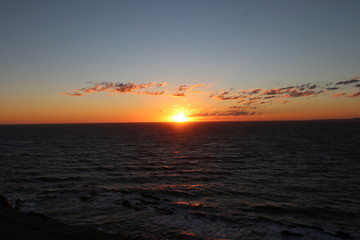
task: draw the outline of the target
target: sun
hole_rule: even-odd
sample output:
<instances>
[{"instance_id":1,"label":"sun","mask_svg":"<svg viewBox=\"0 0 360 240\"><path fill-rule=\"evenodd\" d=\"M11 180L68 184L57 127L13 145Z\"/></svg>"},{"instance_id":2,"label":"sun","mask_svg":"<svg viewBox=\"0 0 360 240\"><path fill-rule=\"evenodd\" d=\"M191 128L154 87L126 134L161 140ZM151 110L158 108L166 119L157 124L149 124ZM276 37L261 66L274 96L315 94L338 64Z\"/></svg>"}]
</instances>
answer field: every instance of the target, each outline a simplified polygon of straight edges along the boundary
<instances>
[{"instance_id":1,"label":"sun","mask_svg":"<svg viewBox=\"0 0 360 240\"><path fill-rule=\"evenodd\" d=\"M175 122L185 122L189 121L189 119L186 115L185 113L179 113L176 115L172 116L172 120Z\"/></svg>"}]
</instances>

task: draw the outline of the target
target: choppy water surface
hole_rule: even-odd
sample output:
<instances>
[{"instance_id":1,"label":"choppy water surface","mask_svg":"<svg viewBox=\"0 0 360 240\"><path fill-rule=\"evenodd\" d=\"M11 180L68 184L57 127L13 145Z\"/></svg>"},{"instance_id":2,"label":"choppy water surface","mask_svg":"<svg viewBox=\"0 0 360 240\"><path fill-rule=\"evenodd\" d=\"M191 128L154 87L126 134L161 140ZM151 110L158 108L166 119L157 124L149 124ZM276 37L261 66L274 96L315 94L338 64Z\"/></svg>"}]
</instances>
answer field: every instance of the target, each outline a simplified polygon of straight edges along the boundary
<instances>
[{"instance_id":1,"label":"choppy water surface","mask_svg":"<svg viewBox=\"0 0 360 240\"><path fill-rule=\"evenodd\" d=\"M28 125L0 126L0 193L12 199L20 198L25 201L24 211L35 211L72 224L89 224L107 232L124 232L147 239L360 239L360 121L342 121L194 123L176 124L167 123L42 125Z\"/></svg>"}]
</instances>

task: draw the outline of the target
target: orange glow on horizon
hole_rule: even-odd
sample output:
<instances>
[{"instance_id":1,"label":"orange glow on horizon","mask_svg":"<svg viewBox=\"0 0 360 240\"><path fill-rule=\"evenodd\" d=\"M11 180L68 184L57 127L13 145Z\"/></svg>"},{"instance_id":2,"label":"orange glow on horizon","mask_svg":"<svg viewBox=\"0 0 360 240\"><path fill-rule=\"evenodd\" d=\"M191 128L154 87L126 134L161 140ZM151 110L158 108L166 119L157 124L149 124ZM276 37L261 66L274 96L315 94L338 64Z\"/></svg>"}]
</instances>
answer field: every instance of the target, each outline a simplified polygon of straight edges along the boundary
<instances>
[{"instance_id":1,"label":"orange glow on horizon","mask_svg":"<svg viewBox=\"0 0 360 240\"><path fill-rule=\"evenodd\" d=\"M177 122L188 122L189 120L189 119L184 112L181 112L173 116L172 117L172 121Z\"/></svg>"},{"instance_id":2,"label":"orange glow on horizon","mask_svg":"<svg viewBox=\"0 0 360 240\"><path fill-rule=\"evenodd\" d=\"M168 101L164 101L162 97L147 99L150 96L136 95L124 95L128 101L114 101L115 96L112 98L100 95L92 97L83 97L75 98L56 95L53 99L46 95L42 97L36 98L30 95L20 96L15 102L8 98L1 102L4 106L1 111L0 118L0 124L38 124L61 123L90 123L155 122L172 122L178 125L194 122L225 121L268 121L307 120L330 119L344 119L359 118L360 114L360 103L359 98L352 98L348 97L338 98L322 96L315 99L298 99L293 103L276 103L258 106L257 110L259 114L234 116L217 114L228 111L230 104L225 101L212 103L213 99L190 99L193 95L189 96L186 103L180 102L177 98L172 98ZM26 98L35 99L28 102ZM201 102L201 106L196 104ZM203 116L198 113L204 113Z\"/></svg>"}]
</instances>

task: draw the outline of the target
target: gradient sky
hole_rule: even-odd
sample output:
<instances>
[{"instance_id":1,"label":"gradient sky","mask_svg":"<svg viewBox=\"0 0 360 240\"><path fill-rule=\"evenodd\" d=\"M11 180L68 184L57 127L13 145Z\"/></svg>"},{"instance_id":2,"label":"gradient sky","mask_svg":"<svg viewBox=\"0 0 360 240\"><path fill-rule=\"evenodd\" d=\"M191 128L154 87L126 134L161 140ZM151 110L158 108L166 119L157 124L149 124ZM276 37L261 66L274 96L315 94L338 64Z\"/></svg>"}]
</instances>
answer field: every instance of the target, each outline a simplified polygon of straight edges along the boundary
<instances>
[{"instance_id":1,"label":"gradient sky","mask_svg":"<svg viewBox=\"0 0 360 240\"><path fill-rule=\"evenodd\" d=\"M166 0L97 1L85 0L2 0L0 6L0 124L23 123L119 122L169 121L174 114L184 112L195 121L222 120L278 120L348 118L360 117L360 20L359 16L360 0L326 0L239 0L235 1L225 0Z\"/></svg>"}]
</instances>

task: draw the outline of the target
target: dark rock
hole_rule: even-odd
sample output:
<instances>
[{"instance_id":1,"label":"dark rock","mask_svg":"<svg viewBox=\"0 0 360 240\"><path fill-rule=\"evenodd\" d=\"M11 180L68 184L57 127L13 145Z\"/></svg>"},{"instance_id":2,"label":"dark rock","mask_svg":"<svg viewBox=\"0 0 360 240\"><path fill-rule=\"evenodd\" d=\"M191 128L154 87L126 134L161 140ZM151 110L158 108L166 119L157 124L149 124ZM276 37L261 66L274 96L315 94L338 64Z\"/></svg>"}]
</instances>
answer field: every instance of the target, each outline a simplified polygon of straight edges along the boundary
<instances>
[{"instance_id":1,"label":"dark rock","mask_svg":"<svg viewBox=\"0 0 360 240\"><path fill-rule=\"evenodd\" d=\"M336 234L336 236L344 239L349 239L350 237L350 235L348 233L340 231L339 230Z\"/></svg>"},{"instance_id":2,"label":"dark rock","mask_svg":"<svg viewBox=\"0 0 360 240\"><path fill-rule=\"evenodd\" d=\"M15 206L13 207L17 210L18 210L23 207L24 204L22 200L18 199L15 201Z\"/></svg>"},{"instance_id":3,"label":"dark rock","mask_svg":"<svg viewBox=\"0 0 360 240\"><path fill-rule=\"evenodd\" d=\"M21 207L24 205L22 200L21 199L17 199L15 202L16 206Z\"/></svg>"},{"instance_id":4,"label":"dark rock","mask_svg":"<svg viewBox=\"0 0 360 240\"><path fill-rule=\"evenodd\" d=\"M161 198L148 194L141 193L141 194L143 197L152 199L157 200L159 201L160 199Z\"/></svg>"},{"instance_id":5,"label":"dark rock","mask_svg":"<svg viewBox=\"0 0 360 240\"><path fill-rule=\"evenodd\" d=\"M323 231L325 230L321 227L317 226L311 226L311 228L319 231Z\"/></svg>"},{"instance_id":6,"label":"dark rock","mask_svg":"<svg viewBox=\"0 0 360 240\"><path fill-rule=\"evenodd\" d=\"M49 218L41 214L32 212L28 213L20 212L14 209L5 207L0 207L0 219L1 223L0 232L0 239L5 240L5 239L14 240L38 240L42 239L61 240L67 239L68 240L134 240L130 234L130 236L119 234L107 234L86 226L71 226Z\"/></svg>"},{"instance_id":7,"label":"dark rock","mask_svg":"<svg viewBox=\"0 0 360 240\"><path fill-rule=\"evenodd\" d=\"M44 219L51 219L43 214L34 212L32 212L27 213L32 216L33 216Z\"/></svg>"},{"instance_id":8,"label":"dark rock","mask_svg":"<svg viewBox=\"0 0 360 240\"><path fill-rule=\"evenodd\" d=\"M167 208L157 208L156 210L162 214L167 215L173 215L174 213L175 212Z\"/></svg>"},{"instance_id":9,"label":"dark rock","mask_svg":"<svg viewBox=\"0 0 360 240\"><path fill-rule=\"evenodd\" d=\"M159 202L149 201L143 199L139 199L139 202L140 200L143 204L150 205L159 205Z\"/></svg>"},{"instance_id":10,"label":"dark rock","mask_svg":"<svg viewBox=\"0 0 360 240\"><path fill-rule=\"evenodd\" d=\"M143 209L143 205L139 202L135 202L133 207L135 210L139 210Z\"/></svg>"},{"instance_id":11,"label":"dark rock","mask_svg":"<svg viewBox=\"0 0 360 240\"><path fill-rule=\"evenodd\" d=\"M98 196L100 194L98 192L94 191L93 191L89 194L93 196Z\"/></svg>"},{"instance_id":12,"label":"dark rock","mask_svg":"<svg viewBox=\"0 0 360 240\"><path fill-rule=\"evenodd\" d=\"M122 204L123 206L131 208L132 207L129 201L128 200L124 200L123 202L122 200Z\"/></svg>"},{"instance_id":13,"label":"dark rock","mask_svg":"<svg viewBox=\"0 0 360 240\"><path fill-rule=\"evenodd\" d=\"M325 230L321 227L317 226L312 226L301 224L298 225L305 228L309 228L317 230L322 232Z\"/></svg>"},{"instance_id":14,"label":"dark rock","mask_svg":"<svg viewBox=\"0 0 360 240\"><path fill-rule=\"evenodd\" d=\"M82 201L87 201L91 198L86 196L85 196L81 196L80 199Z\"/></svg>"},{"instance_id":15,"label":"dark rock","mask_svg":"<svg viewBox=\"0 0 360 240\"><path fill-rule=\"evenodd\" d=\"M192 214L197 216L206 217L206 213L205 212L197 211L193 211Z\"/></svg>"},{"instance_id":16,"label":"dark rock","mask_svg":"<svg viewBox=\"0 0 360 240\"><path fill-rule=\"evenodd\" d=\"M4 196L0 195L0 206L7 207L11 208L12 206L11 201L10 201L6 198Z\"/></svg>"},{"instance_id":17,"label":"dark rock","mask_svg":"<svg viewBox=\"0 0 360 240\"><path fill-rule=\"evenodd\" d=\"M283 235L288 236L297 236L302 237L303 235L298 233L287 231L289 230L284 230L280 233Z\"/></svg>"},{"instance_id":18,"label":"dark rock","mask_svg":"<svg viewBox=\"0 0 360 240\"><path fill-rule=\"evenodd\" d=\"M183 232L181 233L176 236L178 240L194 240L196 239L197 240L201 238L196 237L196 234L191 232Z\"/></svg>"}]
</instances>

